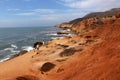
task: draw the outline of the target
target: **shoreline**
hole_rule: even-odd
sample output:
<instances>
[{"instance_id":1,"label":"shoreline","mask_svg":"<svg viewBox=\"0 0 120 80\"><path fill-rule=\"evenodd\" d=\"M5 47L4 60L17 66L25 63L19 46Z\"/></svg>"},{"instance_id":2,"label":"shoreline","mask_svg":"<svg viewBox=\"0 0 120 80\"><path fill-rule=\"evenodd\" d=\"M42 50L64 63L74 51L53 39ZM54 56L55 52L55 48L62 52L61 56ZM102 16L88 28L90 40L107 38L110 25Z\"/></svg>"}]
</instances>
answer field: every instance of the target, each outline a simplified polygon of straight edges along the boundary
<instances>
[{"instance_id":1,"label":"shoreline","mask_svg":"<svg viewBox=\"0 0 120 80\"><path fill-rule=\"evenodd\" d=\"M62 38L58 39L54 39L49 41L38 49L30 51L20 56L14 58L5 62L0 63L0 70L1 68L0 75L0 80L81 80L110 80L119 80L120 78L120 63L119 65L120 57L120 33L119 35L120 29L120 16L116 15L112 17L99 18L97 21L95 17L88 19L86 19L75 24L71 29L72 30L76 32L76 35L70 37L66 36ZM66 23L68 24L62 25L64 24L61 25L66 28L66 25L70 28L71 24Z\"/></svg>"},{"instance_id":2,"label":"shoreline","mask_svg":"<svg viewBox=\"0 0 120 80\"><path fill-rule=\"evenodd\" d=\"M22 55L26 53L23 53L21 52L26 51L27 51L26 54L28 52L32 50L33 50L35 49L31 46L26 47L28 46L23 46L23 50L22 50L15 54L0 60L0 62L3 62L8 61L14 58ZM59 31L60 33L61 31L61 34L57 34L58 32L58 31L54 34L48 34L50 35L61 36L63 37L51 37L51 40L48 41L50 41L56 39L64 38L66 36L70 37L74 35L70 32L66 34L62 33L63 32L67 32L71 30L65 29L67 30L63 29ZM46 44L48 42L47 40ZM16 47L16 45L13 46ZM11 45L13 45L12 43Z\"/></svg>"}]
</instances>

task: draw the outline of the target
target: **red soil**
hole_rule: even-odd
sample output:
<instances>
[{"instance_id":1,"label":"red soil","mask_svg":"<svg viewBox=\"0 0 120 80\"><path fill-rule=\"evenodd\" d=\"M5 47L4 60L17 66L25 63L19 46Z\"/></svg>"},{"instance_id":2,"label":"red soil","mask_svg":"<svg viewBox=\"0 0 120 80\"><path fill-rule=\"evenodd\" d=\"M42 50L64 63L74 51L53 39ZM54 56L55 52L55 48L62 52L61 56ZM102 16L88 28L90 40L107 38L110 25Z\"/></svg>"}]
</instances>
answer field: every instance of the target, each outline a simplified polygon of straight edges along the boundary
<instances>
[{"instance_id":1,"label":"red soil","mask_svg":"<svg viewBox=\"0 0 120 80\"><path fill-rule=\"evenodd\" d=\"M11 60L0 64L0 80L15 80L19 79L19 76L22 76L23 79L28 80L120 80L120 63L119 65L120 59L120 20L119 18L114 21L110 20L108 21L104 24L100 26L96 27L97 28L91 31L93 32L86 33L79 36L75 36L71 38L65 38L57 40L54 40L48 43L47 47L45 46L41 47L40 50L41 51L32 51L28 53ZM61 47L56 44L58 44L67 45L75 49L76 49L76 51L75 54L69 56L65 56L61 57L59 54L64 51L64 48ZM50 62L56 65L55 66L54 68L47 72L41 72L40 70L41 66L46 62ZM89 40L93 40L93 42L87 42L85 41L90 39L86 39L85 36L96 36L96 37ZM84 49L81 51L77 50L77 49L81 48ZM77 44L82 43L83 45L81 46ZM76 42L72 43L74 42L70 42L74 40Z\"/></svg>"}]
</instances>

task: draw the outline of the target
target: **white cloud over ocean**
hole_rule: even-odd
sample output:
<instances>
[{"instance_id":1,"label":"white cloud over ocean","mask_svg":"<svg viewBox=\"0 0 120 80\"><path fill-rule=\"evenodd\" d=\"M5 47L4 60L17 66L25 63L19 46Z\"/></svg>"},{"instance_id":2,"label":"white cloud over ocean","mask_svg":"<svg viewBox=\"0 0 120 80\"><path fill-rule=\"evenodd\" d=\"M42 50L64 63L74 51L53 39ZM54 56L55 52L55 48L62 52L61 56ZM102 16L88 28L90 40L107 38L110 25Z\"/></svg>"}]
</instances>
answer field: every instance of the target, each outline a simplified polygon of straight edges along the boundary
<instances>
[{"instance_id":1,"label":"white cloud over ocean","mask_svg":"<svg viewBox=\"0 0 120 80\"><path fill-rule=\"evenodd\" d=\"M60 0L61 4L63 4L65 6L73 8L84 9L88 9L100 11L109 9L114 8L120 7L120 1L118 0Z\"/></svg>"},{"instance_id":2,"label":"white cloud over ocean","mask_svg":"<svg viewBox=\"0 0 120 80\"><path fill-rule=\"evenodd\" d=\"M39 9L41 8L35 8L37 9L27 10L24 12L16 13L15 15L26 16L39 15L48 13L47 14L55 13L57 10L58 9L41 9L43 8Z\"/></svg>"}]
</instances>

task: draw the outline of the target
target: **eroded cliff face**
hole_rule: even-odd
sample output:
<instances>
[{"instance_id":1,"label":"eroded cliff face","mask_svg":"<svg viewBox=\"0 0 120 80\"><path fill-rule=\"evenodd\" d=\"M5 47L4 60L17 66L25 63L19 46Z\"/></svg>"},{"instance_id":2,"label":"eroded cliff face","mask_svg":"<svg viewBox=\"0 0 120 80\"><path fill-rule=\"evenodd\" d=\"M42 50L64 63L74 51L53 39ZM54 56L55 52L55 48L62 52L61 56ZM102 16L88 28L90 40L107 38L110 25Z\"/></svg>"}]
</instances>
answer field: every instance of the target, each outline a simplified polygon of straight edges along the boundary
<instances>
[{"instance_id":1,"label":"eroded cliff face","mask_svg":"<svg viewBox=\"0 0 120 80\"><path fill-rule=\"evenodd\" d=\"M49 41L48 43L40 47L40 49L31 51L10 61L5 62L0 64L0 68L2 69L0 72L0 79L3 80L120 80L120 63L119 65L120 59L120 14L117 13L117 14L111 17L107 17L93 18L85 19L81 21L74 22L74 27L72 24L71 30L74 30L77 35L70 37L66 37ZM78 19L81 20L81 19L82 18ZM67 25L69 25L68 22ZM18 65L13 65L16 64Z\"/></svg>"},{"instance_id":2,"label":"eroded cliff face","mask_svg":"<svg viewBox=\"0 0 120 80\"><path fill-rule=\"evenodd\" d=\"M99 26L103 25L104 24L108 21L110 20L114 21L115 19L120 18L120 8L114 8L116 9L112 9L104 12L91 13L87 15L82 18L79 18L66 23L59 24L57 27L62 28L66 28L70 29L77 34L81 34L87 32L89 32L89 29L91 31L92 30Z\"/></svg>"},{"instance_id":3,"label":"eroded cliff face","mask_svg":"<svg viewBox=\"0 0 120 80\"><path fill-rule=\"evenodd\" d=\"M96 17L83 20L84 21L79 22L71 27L71 30L78 34L82 34L93 30L102 25L106 24L106 22L111 21L113 21L113 23L116 19L120 17L119 15L118 17L119 13L118 15L114 16L116 15L110 17L106 17L96 18Z\"/></svg>"},{"instance_id":4,"label":"eroded cliff face","mask_svg":"<svg viewBox=\"0 0 120 80\"><path fill-rule=\"evenodd\" d=\"M120 63L119 65L120 57L120 32L120 18L113 18L115 19L110 19L106 20L104 24L100 25L95 25L96 28L91 31L86 32L81 34L81 33L76 36L72 37L73 38L64 39L66 42L59 44L65 45L65 44L73 47L71 48L67 48L67 50L65 49L63 53L62 51L63 56L61 56L61 58L60 62L56 63L56 68L55 68L49 72L48 71L48 75L44 75L45 78L46 76L46 80L49 76L49 80L119 80L120 78ZM60 40L56 41L56 44L60 42L58 41ZM78 24L77 27L80 27ZM91 26L89 27L94 27L92 26ZM90 21L89 23L91 23Z\"/></svg>"}]
</instances>

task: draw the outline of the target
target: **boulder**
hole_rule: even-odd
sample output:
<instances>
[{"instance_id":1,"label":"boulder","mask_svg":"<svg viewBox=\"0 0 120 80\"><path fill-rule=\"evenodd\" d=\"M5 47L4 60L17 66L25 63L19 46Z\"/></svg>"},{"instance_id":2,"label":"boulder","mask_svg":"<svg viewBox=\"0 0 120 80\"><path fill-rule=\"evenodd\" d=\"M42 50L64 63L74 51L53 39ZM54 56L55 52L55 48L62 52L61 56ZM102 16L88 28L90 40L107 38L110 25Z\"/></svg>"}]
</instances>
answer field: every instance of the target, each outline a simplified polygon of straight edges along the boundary
<instances>
[{"instance_id":1,"label":"boulder","mask_svg":"<svg viewBox=\"0 0 120 80\"><path fill-rule=\"evenodd\" d=\"M37 49L38 48L43 45L43 42L35 42L33 46L33 48Z\"/></svg>"}]
</instances>

